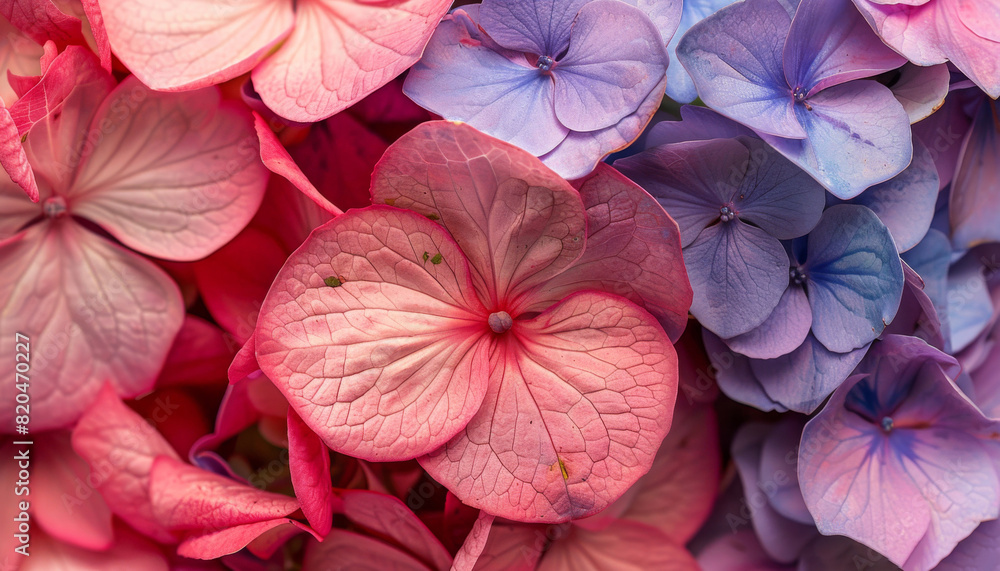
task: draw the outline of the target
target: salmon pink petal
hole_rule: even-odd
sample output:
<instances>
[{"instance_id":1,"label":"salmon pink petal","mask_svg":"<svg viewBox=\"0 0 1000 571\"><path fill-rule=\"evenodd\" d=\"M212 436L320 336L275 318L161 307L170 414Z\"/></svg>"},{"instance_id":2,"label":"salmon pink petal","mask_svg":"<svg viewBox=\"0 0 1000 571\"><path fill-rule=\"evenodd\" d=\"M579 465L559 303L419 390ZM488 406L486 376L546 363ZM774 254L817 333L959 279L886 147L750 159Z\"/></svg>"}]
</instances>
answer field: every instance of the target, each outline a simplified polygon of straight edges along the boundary
<instances>
[{"instance_id":1,"label":"salmon pink petal","mask_svg":"<svg viewBox=\"0 0 1000 571\"><path fill-rule=\"evenodd\" d=\"M252 71L253 86L268 107L284 118L301 122L313 122L327 118L357 102L394 78L417 61L434 29L451 4L448 0L404 0L397 2L343 2L335 0L317 0L295 4L296 27L280 48Z\"/></svg>"},{"instance_id":2,"label":"salmon pink petal","mask_svg":"<svg viewBox=\"0 0 1000 571\"><path fill-rule=\"evenodd\" d=\"M322 543L311 541L307 544L303 561L303 569L307 570L327 568L333 560L339 566L345 569L381 569L397 571L428 571L427 565L408 553L378 539L342 529L333 529L330 534L323 539Z\"/></svg>"},{"instance_id":3,"label":"salmon pink petal","mask_svg":"<svg viewBox=\"0 0 1000 571\"><path fill-rule=\"evenodd\" d=\"M31 39L7 20L0 18L0 33L6 40L0 44L0 76L0 99L8 106L15 102L23 93L20 85L22 81L28 81L41 75L40 59L43 54L43 49L41 45Z\"/></svg>"},{"instance_id":4,"label":"salmon pink petal","mask_svg":"<svg viewBox=\"0 0 1000 571\"><path fill-rule=\"evenodd\" d=\"M521 521L558 522L594 514L611 504L648 470L670 424L677 388L676 357L671 343L651 315L625 299L608 294L588 291L571 295L532 320L515 322L511 335L499 338L491 356L492 373L487 397L474 418L452 441L418 461L434 479L444 484L465 503L498 516Z\"/></svg>"},{"instance_id":5,"label":"salmon pink petal","mask_svg":"<svg viewBox=\"0 0 1000 571\"><path fill-rule=\"evenodd\" d=\"M125 244L147 254L170 260L185 261L203 258L233 238L248 223L262 201L268 173L257 157L257 141L250 116L232 102L222 102L217 88L181 94L154 92L142 86L135 77L129 77L105 100L93 119L103 137L84 158L67 196L74 213L96 222ZM115 127L104 133L108 120Z\"/></svg>"},{"instance_id":6,"label":"salmon pink petal","mask_svg":"<svg viewBox=\"0 0 1000 571\"><path fill-rule=\"evenodd\" d=\"M527 291L562 272L584 252L586 221L583 204L578 193L565 181L524 150L483 134L469 126L447 122L423 123L399 139L386 153L373 175L372 200L374 204L384 203L411 210L440 222L457 242L469 260L476 289L487 306L503 305L513 316Z\"/></svg>"},{"instance_id":7,"label":"salmon pink petal","mask_svg":"<svg viewBox=\"0 0 1000 571\"><path fill-rule=\"evenodd\" d=\"M72 445L77 454L89 463L92 477L99 482L98 489L113 512L136 530L160 542L173 543L176 539L171 532L158 522L154 516L149 493L149 474L156 456L178 458L176 453L159 433L139 415L130 409L106 385L98 398L78 423L72 434Z\"/></svg>"},{"instance_id":8,"label":"salmon pink petal","mask_svg":"<svg viewBox=\"0 0 1000 571\"><path fill-rule=\"evenodd\" d=\"M311 532L309 528L298 522L287 518L279 518L211 530L204 533L188 535L177 547L178 555L195 559L214 559L234 553L246 547L249 552L263 559L269 559L277 549L292 536L304 531Z\"/></svg>"},{"instance_id":9,"label":"salmon pink petal","mask_svg":"<svg viewBox=\"0 0 1000 571\"><path fill-rule=\"evenodd\" d=\"M32 363L32 426L36 431L70 425L90 405L105 381L110 381L121 396L133 396L151 389L183 320L183 303L176 284L154 264L90 232L66 216L33 226L0 245L0 266L8 270L0 276L0 299L6 300L6 308L0 318L0 333L13 339L15 331L24 334L39 348ZM0 412L0 420L12 428L13 408ZM0 390L1 398L14 399L12 383ZM12 360L7 370L14 376Z\"/></svg>"},{"instance_id":10,"label":"salmon pink petal","mask_svg":"<svg viewBox=\"0 0 1000 571\"><path fill-rule=\"evenodd\" d=\"M244 2L215 2L211 0L98 0L111 48L121 61L147 85L158 90L192 89L226 81L249 71L291 30L294 22L293 3L287 0L248 0Z\"/></svg>"},{"instance_id":11,"label":"salmon pink petal","mask_svg":"<svg viewBox=\"0 0 1000 571\"><path fill-rule=\"evenodd\" d=\"M321 536L328 534L332 524L332 502L333 494L330 473L330 458L328 450L320 438L307 427L293 410L287 412L288 428L288 438L289 468L296 498L300 501L303 512L313 528Z\"/></svg>"},{"instance_id":12,"label":"salmon pink petal","mask_svg":"<svg viewBox=\"0 0 1000 571\"><path fill-rule=\"evenodd\" d=\"M101 496L93 491L87 483L90 472L88 465L75 454L70 444L69 432L57 431L35 438L36 445L34 449L37 470L32 473L32 515L46 532L60 541L85 549L100 551L108 549L113 543L111 511Z\"/></svg>"},{"instance_id":13,"label":"salmon pink petal","mask_svg":"<svg viewBox=\"0 0 1000 571\"><path fill-rule=\"evenodd\" d=\"M434 569L445 570L452 566L452 557L441 543L421 520L400 500L390 495L366 490L345 490L340 495L342 513L355 524L381 537L389 538Z\"/></svg>"},{"instance_id":14,"label":"salmon pink petal","mask_svg":"<svg viewBox=\"0 0 1000 571\"><path fill-rule=\"evenodd\" d=\"M538 567L538 571L600 571L608 569L627 571L640 571L651 569L670 571L701 571L691 554L682 546L672 541L658 529L644 524L625 520L621 520L605 530L595 532L572 526L568 536L555 541L547 551Z\"/></svg>"},{"instance_id":15,"label":"salmon pink petal","mask_svg":"<svg viewBox=\"0 0 1000 571\"><path fill-rule=\"evenodd\" d=\"M0 6L0 14L40 45L44 45L48 41L53 41L60 47L64 47L69 44L86 45L82 30L81 21L77 18L63 12L53 0L9 0Z\"/></svg>"},{"instance_id":16,"label":"salmon pink petal","mask_svg":"<svg viewBox=\"0 0 1000 571\"><path fill-rule=\"evenodd\" d=\"M687 323L692 294L681 255L679 231L676 224L652 196L609 166L600 164L592 175L575 182L587 212L587 246L583 256L562 273L550 280L532 297L536 304L530 310L541 311L571 293L587 289L614 293L638 304L658 318L673 342L680 337Z\"/></svg>"},{"instance_id":17,"label":"salmon pink petal","mask_svg":"<svg viewBox=\"0 0 1000 571\"><path fill-rule=\"evenodd\" d=\"M456 434L476 412L485 393L488 370L487 312L475 296L467 263L461 251L440 226L415 213L382 205L345 213L314 232L279 272L262 308L256 335L257 358L263 371L280 388L298 414L332 449L368 460L381 461L410 459L435 449Z\"/></svg>"}]
</instances>

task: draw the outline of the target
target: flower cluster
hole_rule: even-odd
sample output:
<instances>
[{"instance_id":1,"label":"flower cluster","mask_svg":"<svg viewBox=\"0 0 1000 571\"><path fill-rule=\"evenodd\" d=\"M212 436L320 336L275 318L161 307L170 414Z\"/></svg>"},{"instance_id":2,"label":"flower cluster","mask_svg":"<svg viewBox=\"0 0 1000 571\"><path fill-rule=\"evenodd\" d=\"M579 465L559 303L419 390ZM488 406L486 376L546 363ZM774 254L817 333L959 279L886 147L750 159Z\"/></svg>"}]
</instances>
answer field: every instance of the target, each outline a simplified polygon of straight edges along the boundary
<instances>
[{"instance_id":1,"label":"flower cluster","mask_svg":"<svg viewBox=\"0 0 1000 571\"><path fill-rule=\"evenodd\" d=\"M920 571L994 568L1000 521L1000 13L992 0L393 0L9 0L0 7L0 336L7 349L0 399L0 569L264 570L269 569L555 570L666 569L714 571L864 569Z\"/></svg>"}]
</instances>

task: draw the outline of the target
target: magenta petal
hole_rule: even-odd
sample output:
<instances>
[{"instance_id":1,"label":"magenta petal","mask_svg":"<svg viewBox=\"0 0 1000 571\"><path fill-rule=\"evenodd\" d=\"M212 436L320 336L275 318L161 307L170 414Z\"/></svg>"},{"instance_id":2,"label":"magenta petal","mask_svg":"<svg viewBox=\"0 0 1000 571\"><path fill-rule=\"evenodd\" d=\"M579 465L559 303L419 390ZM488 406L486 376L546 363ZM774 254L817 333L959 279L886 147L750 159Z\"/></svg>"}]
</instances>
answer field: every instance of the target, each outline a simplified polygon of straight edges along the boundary
<instances>
[{"instance_id":1,"label":"magenta petal","mask_svg":"<svg viewBox=\"0 0 1000 571\"><path fill-rule=\"evenodd\" d=\"M292 408L287 413L288 424L289 458L289 468L296 498L300 501L303 512L313 529L322 537L328 533L332 524L332 484L330 476L330 459L328 450L320 438L305 425Z\"/></svg>"},{"instance_id":2,"label":"magenta petal","mask_svg":"<svg viewBox=\"0 0 1000 571\"><path fill-rule=\"evenodd\" d=\"M216 87L192 93L172 94L149 91L132 76L119 85L104 102L93 118L96 127L111 119L116 126L85 154L70 188L66 192L74 213L96 222L125 244L145 253L170 260L188 261L205 257L233 238L252 218L263 197L268 175L253 149L255 138L251 117L235 104L221 101Z\"/></svg>"},{"instance_id":3,"label":"magenta petal","mask_svg":"<svg viewBox=\"0 0 1000 571\"><path fill-rule=\"evenodd\" d=\"M72 449L91 465L91 475L101 478L98 489L113 512L135 529L160 542L173 543L177 538L154 517L149 492L149 474L156 456L178 458L176 453L162 436L141 417L125 405L110 388L106 387L77 425L72 434Z\"/></svg>"},{"instance_id":4,"label":"magenta petal","mask_svg":"<svg viewBox=\"0 0 1000 571\"><path fill-rule=\"evenodd\" d=\"M428 571L427 565L411 555L391 545L377 539L342 529L335 529L321 542L309 542L306 547L302 569L311 570L327 569L332 562L345 569L373 569L399 571Z\"/></svg>"},{"instance_id":5,"label":"magenta petal","mask_svg":"<svg viewBox=\"0 0 1000 571\"><path fill-rule=\"evenodd\" d=\"M266 375L276 383L305 423L334 450L375 461L410 459L435 449L456 434L477 411L485 393L488 374L487 313L476 296L463 253L439 225L415 213L385 206L375 206L343 214L315 231L279 273L263 305L256 332L257 359Z\"/></svg>"},{"instance_id":6,"label":"magenta petal","mask_svg":"<svg viewBox=\"0 0 1000 571\"><path fill-rule=\"evenodd\" d=\"M554 541L547 551L538 567L538 571L601 571L611 569L626 571L639 571L653 569L668 571L697 571L701 569L688 551L682 546L672 541L658 529L641 523L621 519L611 527L596 533L572 525L567 537Z\"/></svg>"},{"instance_id":7,"label":"magenta petal","mask_svg":"<svg viewBox=\"0 0 1000 571\"><path fill-rule=\"evenodd\" d=\"M443 545L413 511L397 498L386 494L364 490L346 490L340 493L342 504L342 513L355 524L380 536L389 538L435 569L445 570L452 566L452 558Z\"/></svg>"},{"instance_id":8,"label":"magenta petal","mask_svg":"<svg viewBox=\"0 0 1000 571\"><path fill-rule=\"evenodd\" d=\"M765 231L736 219L728 222L720 222L705 229L691 245L684 249L685 262L694 293L691 312L707 329L724 338L733 337L747 332L763 323L779 302L788 284L788 256L780 242Z\"/></svg>"},{"instance_id":9,"label":"magenta petal","mask_svg":"<svg viewBox=\"0 0 1000 571\"><path fill-rule=\"evenodd\" d=\"M515 322L512 335L499 338L491 356L492 375L485 401L467 427L443 447L418 460L431 476L444 484L466 504L509 519L537 522L560 522L593 514L612 503L648 469L669 426L677 388L676 359L672 344L651 315L622 298L601 292L575 293L532 320Z\"/></svg>"},{"instance_id":10,"label":"magenta petal","mask_svg":"<svg viewBox=\"0 0 1000 571\"><path fill-rule=\"evenodd\" d=\"M277 50L253 70L252 77L255 89L268 107L284 118L301 122L319 121L347 108L400 74L418 60L431 34L450 4L449 0L400 0L396 2L343 2L336 0L295 3L295 26L291 34Z\"/></svg>"},{"instance_id":11,"label":"magenta petal","mask_svg":"<svg viewBox=\"0 0 1000 571\"><path fill-rule=\"evenodd\" d=\"M157 382L158 387L173 385L211 385L227 378L227 370L239 346L218 327L198 317L187 314L171 348Z\"/></svg>"},{"instance_id":12,"label":"magenta petal","mask_svg":"<svg viewBox=\"0 0 1000 571\"><path fill-rule=\"evenodd\" d=\"M261 160L270 171L283 177L325 211L333 215L342 213L341 209L333 204L316 189L292 158L262 117L254 111L254 128L259 140Z\"/></svg>"},{"instance_id":13,"label":"magenta petal","mask_svg":"<svg viewBox=\"0 0 1000 571\"><path fill-rule=\"evenodd\" d=\"M112 50L146 85L159 90L192 89L226 81L249 71L276 44L289 33L295 18L291 2L287 0L250 0L243 2L219 4L209 0L98 0Z\"/></svg>"},{"instance_id":14,"label":"magenta petal","mask_svg":"<svg viewBox=\"0 0 1000 571\"><path fill-rule=\"evenodd\" d=\"M566 270L548 282L532 296L536 304L528 310L540 311L573 292L587 289L614 293L632 301L655 315L673 341L680 337L687 323L692 294L681 256L679 232L675 223L654 198L613 169L605 165L599 165L593 174L575 183L587 210L587 247L582 257Z\"/></svg>"},{"instance_id":15,"label":"magenta petal","mask_svg":"<svg viewBox=\"0 0 1000 571\"><path fill-rule=\"evenodd\" d=\"M38 224L0 244L0 266L6 269L0 277L0 298L6 301L6 309L0 317L0 333L13 339L16 331L25 335L38 347L59 347L59 351L39 352L32 362L32 429L39 430L68 426L87 408L108 379L120 395L133 396L150 390L167 356L172 340L182 324L184 308L178 287L165 272L151 262L88 231L67 216ZM13 429L14 408L0 412L0 422ZM2 398L14 400L14 383L0 388ZM14 361L5 369L14 379Z\"/></svg>"},{"instance_id":16,"label":"magenta petal","mask_svg":"<svg viewBox=\"0 0 1000 571\"><path fill-rule=\"evenodd\" d=\"M558 120L552 103L553 79L528 66L523 54L516 52L500 53L479 28L470 13L476 13L468 6L445 17L433 35L421 60L409 71L403 91L418 104L451 120L463 121L486 133L520 147L535 155L541 155L550 151L566 138L570 130Z\"/></svg>"},{"instance_id":17,"label":"magenta petal","mask_svg":"<svg viewBox=\"0 0 1000 571\"><path fill-rule=\"evenodd\" d=\"M496 517L481 510L473 526L458 552L456 553L453 565L453 571L473 571L488 541L495 518Z\"/></svg>"},{"instance_id":18,"label":"magenta petal","mask_svg":"<svg viewBox=\"0 0 1000 571\"><path fill-rule=\"evenodd\" d=\"M53 0L8 0L0 8L0 14L39 44L43 45L50 40L54 42L61 48L68 44L85 45L86 42L82 34L81 22L78 18L65 14Z\"/></svg>"},{"instance_id":19,"label":"magenta petal","mask_svg":"<svg viewBox=\"0 0 1000 571\"><path fill-rule=\"evenodd\" d=\"M21 143L17 127L9 111L0 99L0 164L11 182L22 188L32 202L39 202L39 191L32 168L28 161L25 151Z\"/></svg>"},{"instance_id":20,"label":"magenta petal","mask_svg":"<svg viewBox=\"0 0 1000 571\"><path fill-rule=\"evenodd\" d=\"M574 21L568 52L553 68L555 112L561 124L574 131L593 131L611 126L635 111L663 78L668 64L668 57L657 29L642 11L617 0L593 0L582 8Z\"/></svg>"},{"instance_id":21,"label":"magenta petal","mask_svg":"<svg viewBox=\"0 0 1000 571\"><path fill-rule=\"evenodd\" d=\"M579 194L565 181L524 150L485 135L468 126L445 122L423 123L405 135L389 148L373 174L372 201L408 209L440 222L456 241L469 261L476 290L486 306L504 305L513 316L528 290L561 273L584 252L586 225L585 212Z\"/></svg>"}]
</instances>

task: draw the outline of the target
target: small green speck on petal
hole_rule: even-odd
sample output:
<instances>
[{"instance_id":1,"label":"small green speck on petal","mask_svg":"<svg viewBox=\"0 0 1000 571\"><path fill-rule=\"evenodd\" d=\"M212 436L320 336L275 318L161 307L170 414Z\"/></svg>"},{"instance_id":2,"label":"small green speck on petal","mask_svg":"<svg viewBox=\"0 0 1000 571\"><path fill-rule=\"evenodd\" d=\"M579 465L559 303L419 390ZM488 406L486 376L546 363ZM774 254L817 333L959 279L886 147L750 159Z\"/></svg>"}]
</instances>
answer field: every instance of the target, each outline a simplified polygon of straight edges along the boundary
<instances>
[{"instance_id":1,"label":"small green speck on petal","mask_svg":"<svg viewBox=\"0 0 1000 571\"><path fill-rule=\"evenodd\" d=\"M430 260L432 264L438 265L439 264L443 261L443 257L441 253L439 253L434 256Z\"/></svg>"},{"instance_id":2,"label":"small green speck on petal","mask_svg":"<svg viewBox=\"0 0 1000 571\"><path fill-rule=\"evenodd\" d=\"M342 285L342 281L337 277L331 276L324 279L325 284L330 287L338 287Z\"/></svg>"},{"instance_id":3,"label":"small green speck on petal","mask_svg":"<svg viewBox=\"0 0 1000 571\"><path fill-rule=\"evenodd\" d=\"M425 251L422 256L423 261L425 261L425 262L430 258L430 254L429 253Z\"/></svg>"},{"instance_id":4,"label":"small green speck on petal","mask_svg":"<svg viewBox=\"0 0 1000 571\"><path fill-rule=\"evenodd\" d=\"M433 213L427 215L427 218L433 221L436 221L440 219L440 218L437 214Z\"/></svg>"}]
</instances>

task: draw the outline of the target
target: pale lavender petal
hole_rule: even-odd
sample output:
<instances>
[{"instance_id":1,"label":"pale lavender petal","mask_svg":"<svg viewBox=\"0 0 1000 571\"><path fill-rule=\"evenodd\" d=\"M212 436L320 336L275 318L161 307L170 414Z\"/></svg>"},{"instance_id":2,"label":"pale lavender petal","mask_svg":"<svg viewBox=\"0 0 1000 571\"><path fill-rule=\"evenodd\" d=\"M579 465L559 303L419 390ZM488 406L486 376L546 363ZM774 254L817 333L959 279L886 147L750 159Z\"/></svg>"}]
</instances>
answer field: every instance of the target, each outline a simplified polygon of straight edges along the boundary
<instances>
[{"instance_id":1,"label":"pale lavender petal","mask_svg":"<svg viewBox=\"0 0 1000 571\"><path fill-rule=\"evenodd\" d=\"M798 286L789 286L784 292L777 306L762 324L748 332L725 340L726 344L732 349L754 359L773 359L793 352L802 345L809 333L812 322L812 310L803 288Z\"/></svg>"},{"instance_id":2,"label":"pale lavender petal","mask_svg":"<svg viewBox=\"0 0 1000 571\"><path fill-rule=\"evenodd\" d=\"M507 49L547 56L556 58L569 46L571 25L580 9L591 0L540 0L529 2L514 0L483 0L480 10L480 17L483 28L495 41Z\"/></svg>"},{"instance_id":3,"label":"pale lavender petal","mask_svg":"<svg viewBox=\"0 0 1000 571\"><path fill-rule=\"evenodd\" d=\"M950 84L950 73L946 64L940 64L932 66L918 66L908 62L898 70L899 78L889 86L897 100L902 104L908 115L912 124L928 117L942 106L948 93Z\"/></svg>"},{"instance_id":4,"label":"pale lavender petal","mask_svg":"<svg viewBox=\"0 0 1000 571\"><path fill-rule=\"evenodd\" d=\"M763 411L771 411L784 412L789 409L771 399L753 372L750 365L751 359L729 349L721 339L706 329L703 329L703 339L719 388L731 399L754 407Z\"/></svg>"},{"instance_id":5,"label":"pale lavender petal","mask_svg":"<svg viewBox=\"0 0 1000 571\"><path fill-rule=\"evenodd\" d=\"M675 57L677 47L684 34L695 24L716 11L732 3L734 0L683 0L679 25L669 42L667 48L668 54ZM695 100L698 96L694 83L682 65L675 63L667 69L668 82L666 92L667 96L679 103L689 103Z\"/></svg>"},{"instance_id":6,"label":"pale lavender petal","mask_svg":"<svg viewBox=\"0 0 1000 571\"><path fill-rule=\"evenodd\" d=\"M646 139L646 149L670 143L720 138L726 139L741 136L757 136L752 130L708 108L699 106L685 105L680 109L681 121L661 121L652 127Z\"/></svg>"}]
</instances>

